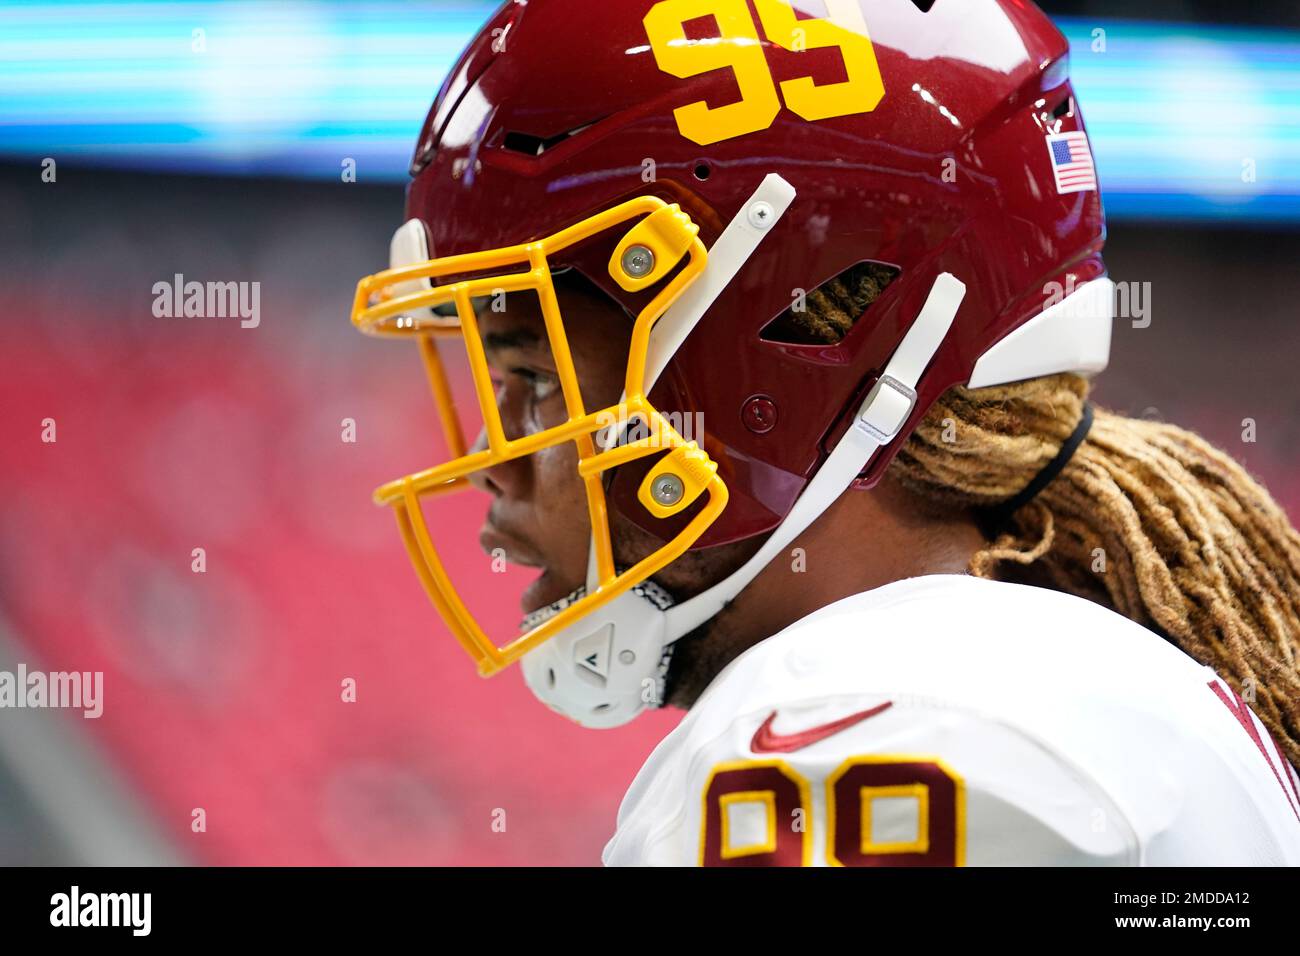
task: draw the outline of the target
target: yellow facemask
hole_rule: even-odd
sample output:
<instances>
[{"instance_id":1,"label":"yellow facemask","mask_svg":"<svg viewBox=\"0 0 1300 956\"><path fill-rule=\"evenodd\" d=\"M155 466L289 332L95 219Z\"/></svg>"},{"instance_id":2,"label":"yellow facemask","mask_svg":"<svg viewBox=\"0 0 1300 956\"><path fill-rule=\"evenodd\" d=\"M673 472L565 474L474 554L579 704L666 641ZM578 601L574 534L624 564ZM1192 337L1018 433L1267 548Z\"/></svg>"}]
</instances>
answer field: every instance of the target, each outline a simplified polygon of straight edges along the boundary
<instances>
[{"instance_id":1,"label":"yellow facemask","mask_svg":"<svg viewBox=\"0 0 1300 956\"><path fill-rule=\"evenodd\" d=\"M514 246L397 266L360 280L352 307L352 323L365 334L416 338L453 460L384 484L373 493L376 503L392 506L411 561L435 608L485 677L496 673L564 628L654 575L685 552L716 520L729 498L716 464L695 443L686 441L646 399L644 383L652 326L704 270L708 255L688 214L656 197L642 195L544 238ZM579 474L586 492L597 586L580 599L511 641L498 645L485 634L452 585L426 525L419 499L465 490L469 474L570 441L577 446ZM617 244L608 264L610 276L627 292L645 291L681 267L635 318L628 354L623 402L594 412L585 410L548 261L560 251L632 220L637 220ZM568 417L563 424L510 440L505 435L472 302L476 297L531 290L537 293ZM603 477L609 469L667 449L668 453L648 473L639 487L638 500L657 519L680 513L707 491L702 509L669 542L621 573L615 572ZM486 449L468 454L436 340L456 336L464 342L486 438ZM648 437L599 451L593 434L639 417L647 424ZM457 317L435 315L431 309L453 303ZM468 274L476 277L437 285L434 280ZM523 266L527 271L498 271Z\"/></svg>"}]
</instances>

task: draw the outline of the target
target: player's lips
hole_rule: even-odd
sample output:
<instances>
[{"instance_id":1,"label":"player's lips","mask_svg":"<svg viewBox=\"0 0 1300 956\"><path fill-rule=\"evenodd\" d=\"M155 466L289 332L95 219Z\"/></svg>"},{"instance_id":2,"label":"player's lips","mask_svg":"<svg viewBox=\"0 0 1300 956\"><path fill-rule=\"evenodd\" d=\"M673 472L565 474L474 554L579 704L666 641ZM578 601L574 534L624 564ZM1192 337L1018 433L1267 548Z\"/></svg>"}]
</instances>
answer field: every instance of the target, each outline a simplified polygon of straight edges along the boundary
<instances>
[{"instance_id":1,"label":"player's lips","mask_svg":"<svg viewBox=\"0 0 1300 956\"><path fill-rule=\"evenodd\" d=\"M535 549L526 542L515 536L501 531L489 522L484 524L479 534L479 543L482 550L491 557L500 550L508 563L528 567L545 568L545 563Z\"/></svg>"},{"instance_id":2,"label":"player's lips","mask_svg":"<svg viewBox=\"0 0 1300 956\"><path fill-rule=\"evenodd\" d=\"M483 526L479 535L479 543L484 552L491 555L499 548L504 554L506 561L511 564L542 569L542 573L524 589L519 601L521 612L527 614L553 603L571 594L577 585L560 579L558 575L550 569L538 549L521 536L503 531L489 519Z\"/></svg>"}]
</instances>

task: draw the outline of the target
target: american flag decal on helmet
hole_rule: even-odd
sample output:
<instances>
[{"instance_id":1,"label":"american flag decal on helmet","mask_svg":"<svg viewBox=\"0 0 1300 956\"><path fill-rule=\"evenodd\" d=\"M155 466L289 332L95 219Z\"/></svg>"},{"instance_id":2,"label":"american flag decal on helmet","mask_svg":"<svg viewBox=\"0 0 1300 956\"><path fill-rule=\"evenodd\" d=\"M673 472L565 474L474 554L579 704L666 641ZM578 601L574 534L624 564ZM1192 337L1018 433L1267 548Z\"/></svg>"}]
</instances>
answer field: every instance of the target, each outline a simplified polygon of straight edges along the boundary
<instances>
[{"instance_id":1,"label":"american flag decal on helmet","mask_svg":"<svg viewBox=\"0 0 1300 956\"><path fill-rule=\"evenodd\" d=\"M1049 134L1046 140L1058 194L1095 190L1097 186L1093 160L1087 134L1081 131Z\"/></svg>"}]
</instances>

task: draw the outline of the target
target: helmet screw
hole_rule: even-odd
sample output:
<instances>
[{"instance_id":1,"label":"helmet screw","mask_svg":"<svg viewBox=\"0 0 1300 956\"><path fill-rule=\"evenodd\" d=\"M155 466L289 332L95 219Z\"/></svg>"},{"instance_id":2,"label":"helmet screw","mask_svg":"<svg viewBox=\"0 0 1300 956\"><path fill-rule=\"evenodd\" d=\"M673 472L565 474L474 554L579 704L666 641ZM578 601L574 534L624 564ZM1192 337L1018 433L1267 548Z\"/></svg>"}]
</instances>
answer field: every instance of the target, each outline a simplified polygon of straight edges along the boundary
<instances>
[{"instance_id":1,"label":"helmet screw","mask_svg":"<svg viewBox=\"0 0 1300 956\"><path fill-rule=\"evenodd\" d=\"M656 479L652 485L651 494L658 503L665 506L670 506L679 502L684 494L684 485L680 477L674 474L664 474Z\"/></svg>"},{"instance_id":2,"label":"helmet screw","mask_svg":"<svg viewBox=\"0 0 1300 956\"><path fill-rule=\"evenodd\" d=\"M634 278L640 278L650 273L654 267L655 259L653 252L645 245L630 245L624 252L621 259L621 265L624 272Z\"/></svg>"},{"instance_id":3,"label":"helmet screw","mask_svg":"<svg viewBox=\"0 0 1300 956\"><path fill-rule=\"evenodd\" d=\"M746 401L741 411L741 417L744 424L750 431L756 434L765 434L775 427L778 417L776 403L767 396L758 395L750 398Z\"/></svg>"},{"instance_id":4,"label":"helmet screw","mask_svg":"<svg viewBox=\"0 0 1300 956\"><path fill-rule=\"evenodd\" d=\"M747 217L751 225L759 229L767 229L775 220L775 212L770 203L761 200L752 204L748 210Z\"/></svg>"},{"instance_id":5,"label":"helmet screw","mask_svg":"<svg viewBox=\"0 0 1300 956\"><path fill-rule=\"evenodd\" d=\"M634 652L628 648L620 652L619 657L620 662L625 665L630 665L635 662L636 656Z\"/></svg>"}]
</instances>

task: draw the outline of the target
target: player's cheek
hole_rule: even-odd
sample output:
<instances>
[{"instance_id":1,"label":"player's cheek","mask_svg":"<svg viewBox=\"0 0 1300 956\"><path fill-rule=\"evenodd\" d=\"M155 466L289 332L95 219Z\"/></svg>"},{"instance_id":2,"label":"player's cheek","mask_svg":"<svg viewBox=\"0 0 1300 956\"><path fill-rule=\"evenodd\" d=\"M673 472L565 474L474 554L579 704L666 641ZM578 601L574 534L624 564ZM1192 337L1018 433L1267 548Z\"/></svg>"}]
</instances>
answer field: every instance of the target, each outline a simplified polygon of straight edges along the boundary
<instances>
[{"instance_id":1,"label":"player's cheek","mask_svg":"<svg viewBox=\"0 0 1300 956\"><path fill-rule=\"evenodd\" d=\"M653 553L663 542L634 525L620 512L611 509L611 532L616 563L621 566L631 566Z\"/></svg>"},{"instance_id":2,"label":"player's cheek","mask_svg":"<svg viewBox=\"0 0 1300 956\"><path fill-rule=\"evenodd\" d=\"M535 506L538 510L539 523L549 540L538 541L539 546L552 550L572 550L578 546L585 547L590 531L585 489L577 470L578 461L576 449L570 441L561 445L545 449L531 456L534 471Z\"/></svg>"}]
</instances>

